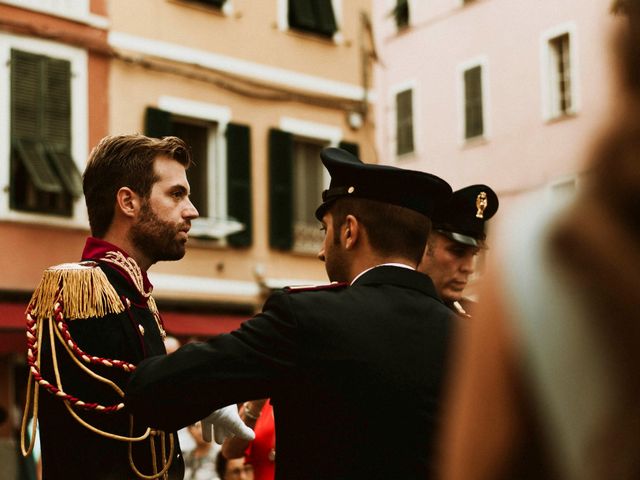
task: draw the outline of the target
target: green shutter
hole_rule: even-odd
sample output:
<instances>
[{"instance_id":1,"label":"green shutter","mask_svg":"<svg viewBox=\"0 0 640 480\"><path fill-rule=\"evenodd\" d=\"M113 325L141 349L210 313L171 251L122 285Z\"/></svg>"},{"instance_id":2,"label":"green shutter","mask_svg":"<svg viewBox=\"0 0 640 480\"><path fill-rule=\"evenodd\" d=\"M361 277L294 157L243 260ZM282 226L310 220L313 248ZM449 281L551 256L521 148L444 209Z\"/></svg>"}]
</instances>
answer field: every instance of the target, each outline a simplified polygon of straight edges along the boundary
<instances>
[{"instance_id":1,"label":"green shutter","mask_svg":"<svg viewBox=\"0 0 640 480\"><path fill-rule=\"evenodd\" d=\"M316 31L316 19L312 2L317 0L289 0L288 7L288 21L290 26L312 31Z\"/></svg>"},{"instance_id":2,"label":"green shutter","mask_svg":"<svg viewBox=\"0 0 640 480\"><path fill-rule=\"evenodd\" d=\"M481 67L477 66L465 71L464 74L465 96L465 138L471 138L483 135L482 89L481 76Z\"/></svg>"},{"instance_id":3,"label":"green shutter","mask_svg":"<svg viewBox=\"0 0 640 480\"><path fill-rule=\"evenodd\" d=\"M336 21L331 0L315 0L313 4L316 14L316 24L318 32L329 37L333 36L337 29Z\"/></svg>"},{"instance_id":4,"label":"green shutter","mask_svg":"<svg viewBox=\"0 0 640 480\"><path fill-rule=\"evenodd\" d=\"M340 142L339 147L340 148L349 152L356 156L358 158L360 158L359 153L359 144L345 141L346 142Z\"/></svg>"},{"instance_id":5,"label":"green shutter","mask_svg":"<svg viewBox=\"0 0 640 480\"><path fill-rule=\"evenodd\" d=\"M12 138L28 138L34 140L39 139L42 121L40 113L40 99L42 94L41 89L42 65L41 56L21 51L11 50L11 132Z\"/></svg>"},{"instance_id":6,"label":"green shutter","mask_svg":"<svg viewBox=\"0 0 640 480\"><path fill-rule=\"evenodd\" d=\"M82 195L82 180L81 175L71 155L72 136L71 123L71 65L69 61L54 59L47 59L45 66L45 93L43 99L43 140L49 161L62 181L67 191L77 198Z\"/></svg>"},{"instance_id":7,"label":"green shutter","mask_svg":"<svg viewBox=\"0 0 640 480\"><path fill-rule=\"evenodd\" d=\"M161 137L173 135L173 132L171 118L171 113L151 107L147 107L145 114L145 135L150 137L161 138Z\"/></svg>"},{"instance_id":8,"label":"green shutter","mask_svg":"<svg viewBox=\"0 0 640 480\"><path fill-rule=\"evenodd\" d=\"M230 245L241 247L246 247L252 245L252 201L251 148L250 127L243 125L229 124L226 131L227 147L227 187L228 215L243 223L245 227L243 231L230 235L227 239Z\"/></svg>"},{"instance_id":9,"label":"green shutter","mask_svg":"<svg viewBox=\"0 0 640 480\"><path fill-rule=\"evenodd\" d=\"M290 250L293 244L293 136L289 133L272 128L269 132L269 186L270 190L269 201L270 226L269 239L271 248L285 250Z\"/></svg>"}]
</instances>

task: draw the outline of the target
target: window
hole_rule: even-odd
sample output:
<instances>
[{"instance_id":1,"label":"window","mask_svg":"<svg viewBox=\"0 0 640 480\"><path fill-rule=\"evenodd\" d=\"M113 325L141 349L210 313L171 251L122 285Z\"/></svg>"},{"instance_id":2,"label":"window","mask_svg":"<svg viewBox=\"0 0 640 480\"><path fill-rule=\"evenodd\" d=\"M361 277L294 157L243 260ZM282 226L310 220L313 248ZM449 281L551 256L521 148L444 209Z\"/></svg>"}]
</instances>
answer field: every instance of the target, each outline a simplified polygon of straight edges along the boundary
<instances>
[{"instance_id":1,"label":"window","mask_svg":"<svg viewBox=\"0 0 640 480\"><path fill-rule=\"evenodd\" d=\"M191 149L193 163L186 173L191 187L191 198L201 217L193 221L192 235L197 237L220 238L226 237L228 244L235 246L249 246L252 242L252 226L250 132L249 127L215 120L216 115L205 114L198 116L185 115L194 104L174 99L166 102L169 107L174 107L175 113L150 107L146 111L146 134L155 137L174 135L184 140ZM243 230L238 232L238 221L242 224Z\"/></svg>"},{"instance_id":2,"label":"window","mask_svg":"<svg viewBox=\"0 0 640 480\"><path fill-rule=\"evenodd\" d=\"M482 88L482 66L475 66L468 69L463 72L464 92L464 118L465 116L464 139L470 139L484 135L483 107Z\"/></svg>"},{"instance_id":3,"label":"window","mask_svg":"<svg viewBox=\"0 0 640 480\"><path fill-rule=\"evenodd\" d=\"M570 113L573 111L571 58L570 49L570 37L568 33L564 33L549 40L548 45L549 92L550 114L551 118L562 116Z\"/></svg>"},{"instance_id":4,"label":"window","mask_svg":"<svg viewBox=\"0 0 640 480\"><path fill-rule=\"evenodd\" d=\"M324 168L320 160L320 151L328 144L321 144L309 139L303 139L293 138L293 160L292 164L293 176L293 250L297 252L312 253L317 253L323 239L323 233L318 227L318 221L315 217L315 211L320 202L322 192L325 188L324 181Z\"/></svg>"},{"instance_id":5,"label":"window","mask_svg":"<svg viewBox=\"0 0 640 480\"><path fill-rule=\"evenodd\" d=\"M315 217L315 211L321 202L322 191L328 187L329 177L320 160L320 151L327 146L339 144L335 139L312 137L277 129L271 129L269 137L270 232L269 237L271 247L276 249L315 254L319 251L324 236L320 230L318 221ZM358 155L358 145L351 143L341 142L338 146Z\"/></svg>"},{"instance_id":6,"label":"window","mask_svg":"<svg viewBox=\"0 0 640 480\"><path fill-rule=\"evenodd\" d=\"M396 155L400 156L414 151L413 111L413 89L406 89L396 94L395 98L396 108Z\"/></svg>"},{"instance_id":7,"label":"window","mask_svg":"<svg viewBox=\"0 0 640 480\"><path fill-rule=\"evenodd\" d=\"M288 0L287 20L290 28L331 38L337 32L337 25L332 0Z\"/></svg>"},{"instance_id":8,"label":"window","mask_svg":"<svg viewBox=\"0 0 640 480\"><path fill-rule=\"evenodd\" d=\"M12 48L10 55L11 69L10 160L9 205L11 210L26 212L50 214L72 218L74 201L82 195L82 179L72 156L72 102L71 61Z\"/></svg>"},{"instance_id":9,"label":"window","mask_svg":"<svg viewBox=\"0 0 640 480\"><path fill-rule=\"evenodd\" d=\"M409 20L410 16L409 7L409 0L397 0L394 8L392 13L395 19L396 25L399 30L403 29L409 26Z\"/></svg>"}]
</instances>

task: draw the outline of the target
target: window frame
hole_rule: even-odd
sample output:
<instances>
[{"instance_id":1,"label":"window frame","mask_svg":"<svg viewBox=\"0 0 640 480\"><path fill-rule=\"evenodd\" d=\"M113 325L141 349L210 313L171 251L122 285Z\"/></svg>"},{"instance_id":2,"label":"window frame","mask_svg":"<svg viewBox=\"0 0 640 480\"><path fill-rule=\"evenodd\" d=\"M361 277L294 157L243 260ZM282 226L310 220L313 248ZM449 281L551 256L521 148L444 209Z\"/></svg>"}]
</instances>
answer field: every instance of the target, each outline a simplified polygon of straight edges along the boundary
<instances>
[{"instance_id":1,"label":"window frame","mask_svg":"<svg viewBox=\"0 0 640 480\"><path fill-rule=\"evenodd\" d=\"M300 35L321 39L323 37L312 32L307 32L290 27L288 20L289 8L289 0L277 0L277 29L283 32L294 32ZM336 26L336 30L332 37L325 37L328 41L332 41L336 44L344 44L344 35L342 31L343 19L343 0L331 0Z\"/></svg>"},{"instance_id":2,"label":"window frame","mask_svg":"<svg viewBox=\"0 0 640 480\"><path fill-rule=\"evenodd\" d=\"M343 132L341 128L332 125L308 121L290 117L281 117L278 127L279 130L292 136L294 141L304 141L321 143L326 144L326 147L339 147L343 138ZM317 251L313 252L300 250L296 250L295 245L294 230L294 213L292 208L290 221L291 223L291 245L287 252L292 254L301 255L316 255ZM330 182L330 176L327 170L323 167L322 172L322 185L327 189ZM318 206L322 200L318 197ZM296 188L293 183L291 189ZM296 161L292 156L291 161ZM295 182L294 178L291 182ZM272 228L270 223L269 228Z\"/></svg>"},{"instance_id":3,"label":"window frame","mask_svg":"<svg viewBox=\"0 0 640 480\"><path fill-rule=\"evenodd\" d=\"M540 38L540 61L541 83L541 110L543 120L547 122L574 117L580 110L580 90L578 81L579 77L579 64L577 27L575 23L569 22L551 28L541 33ZM570 84L569 95L571 99L571 106L565 111L560 111L554 103L558 96L554 95L556 75L553 71L552 60L552 41L567 34L569 43L569 71Z\"/></svg>"},{"instance_id":4,"label":"window frame","mask_svg":"<svg viewBox=\"0 0 640 480\"><path fill-rule=\"evenodd\" d=\"M490 138L490 122L489 107L490 103L489 76L489 63L488 56L484 55L479 55L458 64L456 71L457 78L456 78L458 105L458 137L461 145L473 144ZM466 102L465 79L465 73L470 70L477 67L481 68L481 73L480 77L481 85L482 118L483 130L482 134L467 138L466 135Z\"/></svg>"},{"instance_id":5,"label":"window frame","mask_svg":"<svg viewBox=\"0 0 640 480\"><path fill-rule=\"evenodd\" d=\"M76 167L82 173L88 154L88 54L86 50L48 40L17 36L0 32L0 91L0 105L5 105L0 110L0 158L7 162L0 161L0 183L4 192L0 200L0 220L5 220L74 228L88 228L88 219L84 202L84 196L72 199L72 213L70 217L61 217L54 214L20 211L11 209L9 189L10 182L11 128L11 49L65 60L71 63L71 130L73 134L71 140L71 155Z\"/></svg>"},{"instance_id":6,"label":"window frame","mask_svg":"<svg viewBox=\"0 0 640 480\"><path fill-rule=\"evenodd\" d=\"M209 216L193 220L195 226L204 220L221 219L228 219L228 205L227 196L228 192L227 175L227 153L226 130L231 121L232 113L229 107L206 102L197 101L171 96L161 96L157 101L158 108L173 115L196 121L212 122L216 124L216 129L209 129L208 146L208 152L214 151L214 165L211 164L211 155L207 159L207 185L214 185L214 195L208 197L208 204Z\"/></svg>"}]
</instances>

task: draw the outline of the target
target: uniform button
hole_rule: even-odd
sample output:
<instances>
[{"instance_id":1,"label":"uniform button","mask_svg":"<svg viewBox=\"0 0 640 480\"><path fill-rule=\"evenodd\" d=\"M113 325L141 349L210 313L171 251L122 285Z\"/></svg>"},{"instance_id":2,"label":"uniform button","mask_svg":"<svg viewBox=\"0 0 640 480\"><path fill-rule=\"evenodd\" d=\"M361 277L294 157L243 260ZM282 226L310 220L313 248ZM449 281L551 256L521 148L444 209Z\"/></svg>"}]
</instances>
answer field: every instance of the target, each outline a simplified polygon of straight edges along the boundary
<instances>
[{"instance_id":1,"label":"uniform button","mask_svg":"<svg viewBox=\"0 0 640 480\"><path fill-rule=\"evenodd\" d=\"M145 334L145 330L143 326L142 325L138 325L138 327L140 331L140 332L143 336Z\"/></svg>"}]
</instances>

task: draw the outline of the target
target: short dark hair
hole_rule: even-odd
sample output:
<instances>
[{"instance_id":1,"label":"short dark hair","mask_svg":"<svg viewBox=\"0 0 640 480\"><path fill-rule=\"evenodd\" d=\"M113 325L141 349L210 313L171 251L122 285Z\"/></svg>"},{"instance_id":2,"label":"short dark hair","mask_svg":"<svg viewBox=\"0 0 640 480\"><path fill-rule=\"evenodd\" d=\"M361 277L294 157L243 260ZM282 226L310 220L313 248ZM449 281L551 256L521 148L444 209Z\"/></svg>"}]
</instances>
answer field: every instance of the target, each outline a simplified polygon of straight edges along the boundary
<instances>
[{"instance_id":1,"label":"short dark hair","mask_svg":"<svg viewBox=\"0 0 640 480\"><path fill-rule=\"evenodd\" d=\"M389 256L398 255L415 261L416 265L421 260L431 227L431 220L424 215L411 209L374 200L359 198L338 198L330 208L333 220L334 242L339 242L339 230L349 214L353 215L366 229L372 248L382 255Z\"/></svg>"},{"instance_id":2,"label":"short dark hair","mask_svg":"<svg viewBox=\"0 0 640 480\"><path fill-rule=\"evenodd\" d=\"M177 137L170 136L159 139L137 134L127 135L107 136L101 140L91 153L83 177L83 188L92 235L99 238L103 237L109 229L114 215L116 194L121 187L128 187L144 198L148 198L156 179L153 167L155 157L164 156L173 159L188 168L191 162L191 154L185 142Z\"/></svg>"}]
</instances>

